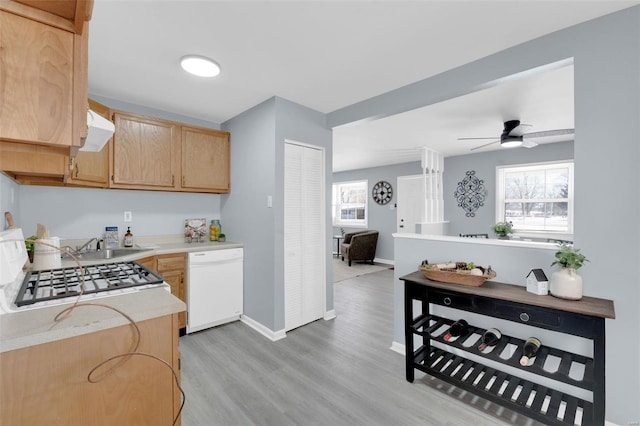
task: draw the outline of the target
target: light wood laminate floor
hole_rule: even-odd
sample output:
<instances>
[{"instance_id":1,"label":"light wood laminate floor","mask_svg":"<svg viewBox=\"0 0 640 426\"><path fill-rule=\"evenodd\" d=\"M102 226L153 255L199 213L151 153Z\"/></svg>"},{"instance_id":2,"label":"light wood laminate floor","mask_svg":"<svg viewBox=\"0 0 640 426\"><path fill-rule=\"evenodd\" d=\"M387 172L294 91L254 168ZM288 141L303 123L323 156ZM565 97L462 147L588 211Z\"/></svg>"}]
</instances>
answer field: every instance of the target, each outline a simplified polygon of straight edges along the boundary
<instances>
[{"instance_id":1,"label":"light wood laminate floor","mask_svg":"<svg viewBox=\"0 0 640 426\"><path fill-rule=\"evenodd\" d=\"M187 396L182 418L183 426L228 425L457 425L538 425L534 421L417 371L414 384L405 381L404 357L389 349L393 339L393 270L386 270L335 283L335 308L338 318L328 321L320 320L287 333L287 338L272 342L239 321L182 337L180 342L182 355L182 384Z\"/></svg>"}]
</instances>

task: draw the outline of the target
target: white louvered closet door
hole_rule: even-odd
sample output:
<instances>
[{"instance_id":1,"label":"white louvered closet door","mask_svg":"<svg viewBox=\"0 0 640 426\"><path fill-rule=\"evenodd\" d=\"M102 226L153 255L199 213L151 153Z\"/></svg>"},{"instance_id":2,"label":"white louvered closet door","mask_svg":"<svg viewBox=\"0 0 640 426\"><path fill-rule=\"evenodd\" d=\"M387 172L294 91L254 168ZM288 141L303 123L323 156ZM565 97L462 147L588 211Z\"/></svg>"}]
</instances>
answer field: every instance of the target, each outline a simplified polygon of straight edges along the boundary
<instances>
[{"instance_id":1,"label":"white louvered closet door","mask_svg":"<svg viewBox=\"0 0 640 426\"><path fill-rule=\"evenodd\" d=\"M284 180L284 250L285 332L323 317L325 296L324 219L324 157L322 149L286 142L284 152L285 161Z\"/></svg>"}]
</instances>

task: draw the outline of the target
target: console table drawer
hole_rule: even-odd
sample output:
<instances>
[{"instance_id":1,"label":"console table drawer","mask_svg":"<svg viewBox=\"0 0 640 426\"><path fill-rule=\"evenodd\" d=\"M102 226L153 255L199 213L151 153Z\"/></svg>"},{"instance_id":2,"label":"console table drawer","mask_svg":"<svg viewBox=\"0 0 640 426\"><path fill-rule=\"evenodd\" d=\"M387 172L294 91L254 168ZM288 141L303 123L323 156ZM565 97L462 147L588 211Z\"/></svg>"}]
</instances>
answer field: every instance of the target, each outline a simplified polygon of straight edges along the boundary
<instances>
[{"instance_id":1,"label":"console table drawer","mask_svg":"<svg viewBox=\"0 0 640 426\"><path fill-rule=\"evenodd\" d=\"M495 303L490 299L479 297L469 297L468 295L452 292L438 290L429 293L429 299L430 303L446 306L451 308L464 310L474 312L492 313L495 309Z\"/></svg>"},{"instance_id":2,"label":"console table drawer","mask_svg":"<svg viewBox=\"0 0 640 426\"><path fill-rule=\"evenodd\" d=\"M551 329L556 329L561 325L560 316L548 310L535 308L528 306L524 307L516 306L513 304L498 304L495 308L495 315L504 319L529 325Z\"/></svg>"}]
</instances>

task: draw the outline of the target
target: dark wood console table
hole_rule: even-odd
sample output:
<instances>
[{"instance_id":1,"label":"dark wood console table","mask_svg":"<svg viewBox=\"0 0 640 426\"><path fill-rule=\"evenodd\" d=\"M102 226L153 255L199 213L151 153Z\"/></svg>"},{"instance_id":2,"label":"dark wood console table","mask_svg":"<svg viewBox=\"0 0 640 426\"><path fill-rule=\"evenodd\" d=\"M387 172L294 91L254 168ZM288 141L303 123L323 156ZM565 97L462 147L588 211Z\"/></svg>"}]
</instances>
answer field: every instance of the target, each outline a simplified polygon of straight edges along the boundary
<instances>
[{"instance_id":1,"label":"dark wood console table","mask_svg":"<svg viewBox=\"0 0 640 426\"><path fill-rule=\"evenodd\" d=\"M414 382L414 368L546 424L573 425L581 418L581 425L604 425L605 415L605 318L615 318L613 301L585 296L581 301L570 301L528 293L524 287L488 281L479 287L475 287L431 281L418 271L401 277L405 284L405 318L406 380ZM465 333L454 341L445 341L441 330L457 320L430 314L430 304L434 304L590 339L593 344L593 358L546 346L544 341L532 365L522 367L519 362L525 337L504 336L488 354L477 350L478 342L465 341L474 334L481 336L485 330L471 325ZM475 361L479 356L491 361L589 391L592 397L591 401L568 394L528 379L521 378ZM557 370L549 371L543 366L550 355L560 360ZM507 359L500 356L508 345L516 346L515 352ZM414 316L413 309L414 300L421 303L421 313ZM414 349L414 338L421 335L421 345ZM573 365L578 365L577 371L584 371L579 378L573 370ZM441 348L458 348L453 352ZM472 354L476 357L455 354ZM440 345L432 345L436 340Z\"/></svg>"}]
</instances>

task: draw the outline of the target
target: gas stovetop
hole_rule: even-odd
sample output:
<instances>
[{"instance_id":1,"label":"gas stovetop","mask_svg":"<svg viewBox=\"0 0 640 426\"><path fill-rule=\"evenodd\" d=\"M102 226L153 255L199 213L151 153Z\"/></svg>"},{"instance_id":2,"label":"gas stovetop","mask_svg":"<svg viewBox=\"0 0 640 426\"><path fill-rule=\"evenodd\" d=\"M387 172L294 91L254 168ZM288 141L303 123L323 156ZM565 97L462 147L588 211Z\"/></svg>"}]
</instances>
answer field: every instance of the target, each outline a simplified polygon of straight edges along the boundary
<instances>
[{"instance_id":1,"label":"gas stovetop","mask_svg":"<svg viewBox=\"0 0 640 426\"><path fill-rule=\"evenodd\" d=\"M112 294L123 293L129 291L164 285L164 278L134 261L108 263L78 267L71 267L47 270L31 271L27 272L15 300L16 306L20 307L46 301L76 297L81 293L82 280L84 280L84 288L83 295L89 295L97 293L108 292Z\"/></svg>"}]
</instances>

